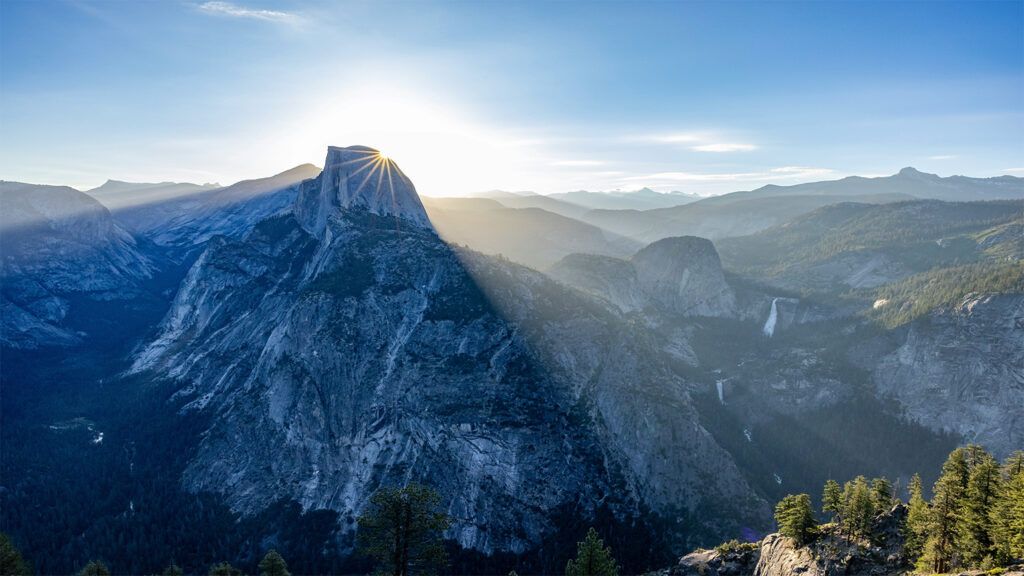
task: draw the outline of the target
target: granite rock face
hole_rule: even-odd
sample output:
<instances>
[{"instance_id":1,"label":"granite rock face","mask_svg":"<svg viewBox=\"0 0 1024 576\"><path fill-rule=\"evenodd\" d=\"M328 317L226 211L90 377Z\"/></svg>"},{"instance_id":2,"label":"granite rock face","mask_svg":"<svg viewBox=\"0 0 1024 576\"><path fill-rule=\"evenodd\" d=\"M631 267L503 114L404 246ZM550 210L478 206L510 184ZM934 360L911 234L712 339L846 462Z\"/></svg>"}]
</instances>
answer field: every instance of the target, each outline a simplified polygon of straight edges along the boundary
<instances>
[{"instance_id":1,"label":"granite rock face","mask_svg":"<svg viewBox=\"0 0 1024 576\"><path fill-rule=\"evenodd\" d=\"M0 187L0 203L4 207L0 219L0 241L3 245L2 276L2 344L16 348L34 348L53 345L64 346L80 342L81 335L65 326L64 320L77 299L103 301L130 298L137 294L140 284L153 275L156 266L141 252L135 239L114 222L106 208L89 196L72 188L1 182Z\"/></svg>"},{"instance_id":2,"label":"granite rock face","mask_svg":"<svg viewBox=\"0 0 1024 576\"><path fill-rule=\"evenodd\" d=\"M647 308L659 313L677 316L731 316L737 314L735 294L725 280L718 255L712 243L708 239L693 237L678 237L660 240L645 247L627 261L608 257L576 254L568 256L554 266L550 272L554 278L607 301L623 312L631 312Z\"/></svg>"},{"instance_id":3,"label":"granite rock face","mask_svg":"<svg viewBox=\"0 0 1024 576\"><path fill-rule=\"evenodd\" d=\"M733 312L735 307L735 296L725 280L718 254L710 240L691 236L661 239L639 251L631 260L635 268L640 285L649 298L661 308L685 316L724 316Z\"/></svg>"},{"instance_id":4,"label":"granite rock face","mask_svg":"<svg viewBox=\"0 0 1024 576\"><path fill-rule=\"evenodd\" d=\"M497 549L521 551L544 534L547 512L585 492L605 493L607 477L593 433L573 419L571 396L534 367L513 329L495 315L453 254L428 229L392 230L389 221L366 213L359 217L333 220L324 231L333 240L322 246L289 215L264 222L243 242L217 242L204 253L186 280L166 322L164 334L141 355L137 366L167 369L183 384L178 396L185 410L209 410L216 416L182 482L189 490L221 492L235 509L251 514L285 496L309 508L329 508L343 513L343 531L353 530L355 517L377 487L417 480L435 486L446 496L453 517L460 519L451 535L464 545L489 552Z\"/></svg>"},{"instance_id":5,"label":"granite rock face","mask_svg":"<svg viewBox=\"0 0 1024 576\"><path fill-rule=\"evenodd\" d=\"M826 576L827 572L819 568L809 549L796 546L795 542L791 539L776 533L768 536L761 542L761 551L758 562L753 573L756 576L786 576L799 573L811 576Z\"/></svg>"},{"instance_id":6,"label":"granite rock face","mask_svg":"<svg viewBox=\"0 0 1024 576\"><path fill-rule=\"evenodd\" d=\"M651 357L643 339L633 338L616 314L528 269L446 246L435 234L406 180L391 162L393 188L386 173L364 182L357 173L372 151L332 148L323 174L301 185L293 213L261 221L242 241L216 237L188 273L156 338L137 354L134 371L177 380L176 402L183 411L205 411L211 423L182 479L187 490L219 492L236 510L251 514L282 498L293 498L307 508L330 508L341 513L342 533L351 535L355 519L377 487L417 480L438 487L455 521L449 535L467 548L521 552L540 544L552 532L559 509L585 517L601 505L626 518L643 507L669 516L735 508L735 524L767 525L768 512L728 455L699 424L685 384ZM700 535L722 536L737 527L708 519Z\"/></svg>"},{"instance_id":7,"label":"granite rock face","mask_svg":"<svg viewBox=\"0 0 1024 576\"><path fill-rule=\"evenodd\" d=\"M1024 294L977 294L966 297L958 306L939 310L911 324L900 347L882 359L874 370L874 380L879 392L898 401L910 417L933 429L955 432L969 442L981 443L1001 458L1024 445Z\"/></svg>"}]
</instances>

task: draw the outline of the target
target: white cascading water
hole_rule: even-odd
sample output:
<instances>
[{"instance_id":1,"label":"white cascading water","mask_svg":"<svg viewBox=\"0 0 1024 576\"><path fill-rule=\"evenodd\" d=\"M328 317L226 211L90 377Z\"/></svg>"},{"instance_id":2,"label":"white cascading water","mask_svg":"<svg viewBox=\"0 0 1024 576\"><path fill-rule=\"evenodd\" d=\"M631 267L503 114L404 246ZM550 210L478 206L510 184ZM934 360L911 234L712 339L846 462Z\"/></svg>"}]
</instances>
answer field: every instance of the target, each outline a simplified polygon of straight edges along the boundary
<instances>
[{"instance_id":1,"label":"white cascading water","mask_svg":"<svg viewBox=\"0 0 1024 576\"><path fill-rule=\"evenodd\" d=\"M763 333L769 337L773 336L778 316L777 303L778 298L773 298L771 306L770 313L763 328Z\"/></svg>"},{"instance_id":2,"label":"white cascading water","mask_svg":"<svg viewBox=\"0 0 1024 576\"><path fill-rule=\"evenodd\" d=\"M716 380L716 387L719 401L723 405L725 404L724 399L724 380Z\"/></svg>"}]
</instances>

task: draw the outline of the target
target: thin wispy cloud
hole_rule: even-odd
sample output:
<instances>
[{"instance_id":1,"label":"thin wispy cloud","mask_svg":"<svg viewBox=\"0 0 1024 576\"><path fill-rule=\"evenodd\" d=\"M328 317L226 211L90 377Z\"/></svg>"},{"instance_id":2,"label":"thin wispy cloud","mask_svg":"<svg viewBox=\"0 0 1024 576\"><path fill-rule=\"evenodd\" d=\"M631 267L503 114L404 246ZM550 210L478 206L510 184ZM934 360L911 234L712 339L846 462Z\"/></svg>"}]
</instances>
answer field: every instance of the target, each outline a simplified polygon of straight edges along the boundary
<instances>
[{"instance_id":1,"label":"thin wispy cloud","mask_svg":"<svg viewBox=\"0 0 1024 576\"><path fill-rule=\"evenodd\" d=\"M1003 172L1012 173L1024 173L1024 167L1017 167L1015 168L1007 168L1003 170Z\"/></svg>"},{"instance_id":2,"label":"thin wispy cloud","mask_svg":"<svg viewBox=\"0 0 1024 576\"><path fill-rule=\"evenodd\" d=\"M691 151L717 153L742 152L757 150L758 146L754 144L728 141L713 132L673 132L675 133L652 134L623 137L623 141L653 144L686 145Z\"/></svg>"},{"instance_id":3,"label":"thin wispy cloud","mask_svg":"<svg viewBox=\"0 0 1024 576\"><path fill-rule=\"evenodd\" d=\"M221 1L208 1L199 5L198 9L204 13L217 16L257 20L285 24L298 24L301 20L300 15L283 11L252 8L229 2Z\"/></svg>"},{"instance_id":4,"label":"thin wispy cloud","mask_svg":"<svg viewBox=\"0 0 1024 576\"><path fill-rule=\"evenodd\" d=\"M590 167L603 165L605 162L597 160L562 160L549 163L550 166L567 167Z\"/></svg>"},{"instance_id":5,"label":"thin wispy cloud","mask_svg":"<svg viewBox=\"0 0 1024 576\"><path fill-rule=\"evenodd\" d=\"M691 149L695 151L721 153L734 152L751 151L757 149L757 146L752 144L736 143L712 143L693 146Z\"/></svg>"}]
</instances>

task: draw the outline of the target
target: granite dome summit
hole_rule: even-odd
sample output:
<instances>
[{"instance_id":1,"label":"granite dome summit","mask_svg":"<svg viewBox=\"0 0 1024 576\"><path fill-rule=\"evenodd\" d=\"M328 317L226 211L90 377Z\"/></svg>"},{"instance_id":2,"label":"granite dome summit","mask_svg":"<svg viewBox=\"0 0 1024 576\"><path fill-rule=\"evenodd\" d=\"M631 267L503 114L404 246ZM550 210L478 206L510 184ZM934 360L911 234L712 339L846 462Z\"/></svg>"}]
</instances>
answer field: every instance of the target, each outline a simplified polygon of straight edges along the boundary
<instances>
[{"instance_id":1,"label":"granite dome summit","mask_svg":"<svg viewBox=\"0 0 1024 576\"><path fill-rule=\"evenodd\" d=\"M319 176L300 185L295 211L296 216L306 230L318 236L324 232L327 219L345 209L364 209L371 213L383 216L392 216L423 228L432 227L413 184L394 161L369 146L358 146L344 147L329 146L323 170Z\"/></svg>"}]
</instances>

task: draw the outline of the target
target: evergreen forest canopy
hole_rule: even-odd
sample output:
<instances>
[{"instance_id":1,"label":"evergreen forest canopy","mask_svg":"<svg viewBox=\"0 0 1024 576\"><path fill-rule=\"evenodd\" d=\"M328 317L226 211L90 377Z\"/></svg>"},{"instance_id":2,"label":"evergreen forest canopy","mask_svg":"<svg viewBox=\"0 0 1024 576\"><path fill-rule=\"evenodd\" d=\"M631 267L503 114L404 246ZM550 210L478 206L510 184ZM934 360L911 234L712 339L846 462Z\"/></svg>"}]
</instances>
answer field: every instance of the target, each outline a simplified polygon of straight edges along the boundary
<instances>
[{"instance_id":1,"label":"evergreen forest canopy","mask_svg":"<svg viewBox=\"0 0 1024 576\"><path fill-rule=\"evenodd\" d=\"M841 538L869 543L883 539L882 523L893 516L893 510L904 508L896 526L903 541L903 554L915 574L940 574L971 569L991 570L1024 561L1024 451L1015 452L1001 464L979 445L969 445L951 451L927 499L920 475L914 474L906 488L906 501L901 498L893 484L884 476L869 480L861 475L842 484L828 479L823 488L818 516L809 494L788 494L774 506L778 532L804 547L822 538ZM374 573L400 576L453 573L442 534L451 523L437 492L428 487L413 483L403 488L382 488L373 497L371 506L359 519L357 554L369 560ZM613 552L592 526L577 546L576 555L565 563L565 576L618 576L620 569ZM37 573L30 559L25 559L8 536L0 532L0 573L4 576L27 576ZM265 552L253 571L260 576L291 576L285 559L273 547ZM109 564L118 567L118 559L91 560L78 571L79 576L111 576ZM190 566L188 573L206 573L210 576L239 576L247 572L224 561L209 564L206 572ZM755 550L757 544L733 540L716 547L720 553ZM180 576L186 572L173 561L160 573L164 576ZM511 574L521 567L513 565Z\"/></svg>"}]
</instances>

